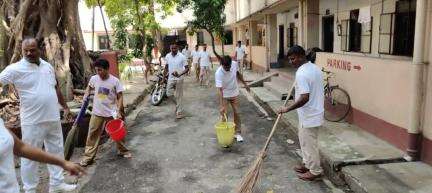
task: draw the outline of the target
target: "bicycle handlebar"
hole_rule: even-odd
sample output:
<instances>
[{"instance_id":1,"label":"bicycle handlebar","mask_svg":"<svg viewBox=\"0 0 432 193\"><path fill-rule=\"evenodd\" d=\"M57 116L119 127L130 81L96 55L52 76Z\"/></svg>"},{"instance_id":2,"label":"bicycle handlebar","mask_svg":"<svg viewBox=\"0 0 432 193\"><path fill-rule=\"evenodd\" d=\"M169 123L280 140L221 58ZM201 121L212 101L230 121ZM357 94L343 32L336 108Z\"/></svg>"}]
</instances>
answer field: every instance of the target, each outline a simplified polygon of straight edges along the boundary
<instances>
[{"instance_id":1,"label":"bicycle handlebar","mask_svg":"<svg viewBox=\"0 0 432 193\"><path fill-rule=\"evenodd\" d=\"M326 71L323 67L321 71L325 73L329 74L333 73L330 71Z\"/></svg>"}]
</instances>

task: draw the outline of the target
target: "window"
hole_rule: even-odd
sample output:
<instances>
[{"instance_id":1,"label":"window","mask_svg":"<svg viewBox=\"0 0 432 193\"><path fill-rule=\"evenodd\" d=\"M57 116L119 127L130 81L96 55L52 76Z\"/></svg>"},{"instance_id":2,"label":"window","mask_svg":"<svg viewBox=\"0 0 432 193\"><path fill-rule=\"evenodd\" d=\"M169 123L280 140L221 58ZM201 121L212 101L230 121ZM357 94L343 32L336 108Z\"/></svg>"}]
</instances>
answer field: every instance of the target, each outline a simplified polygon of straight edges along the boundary
<instances>
[{"instance_id":1,"label":"window","mask_svg":"<svg viewBox=\"0 0 432 193\"><path fill-rule=\"evenodd\" d=\"M371 51L372 29L371 31L373 21L371 17L371 22L367 23L359 23L358 21L359 13L359 9L350 11L350 19L346 20L342 20L340 25L341 47L341 51L354 52L370 53Z\"/></svg>"},{"instance_id":2,"label":"window","mask_svg":"<svg viewBox=\"0 0 432 193\"><path fill-rule=\"evenodd\" d=\"M361 48L360 52L367 53L371 53L372 36L372 32L373 18L371 18L371 22L367 23L360 24L362 25L361 38Z\"/></svg>"},{"instance_id":3,"label":"window","mask_svg":"<svg viewBox=\"0 0 432 193\"><path fill-rule=\"evenodd\" d=\"M361 40L362 24L358 23L359 9L355 9L357 10L353 10L350 12L349 31L349 40L348 45L349 51L358 52L362 51L361 50Z\"/></svg>"},{"instance_id":4,"label":"window","mask_svg":"<svg viewBox=\"0 0 432 193\"><path fill-rule=\"evenodd\" d=\"M203 45L205 43L204 40L204 33L202 32L198 32L196 33L197 35L197 44L199 45Z\"/></svg>"},{"instance_id":5,"label":"window","mask_svg":"<svg viewBox=\"0 0 432 193\"><path fill-rule=\"evenodd\" d=\"M100 35L99 37L98 35L99 50L105 50L109 49L108 46L109 42L107 41L109 41L109 37L105 35Z\"/></svg>"},{"instance_id":6,"label":"window","mask_svg":"<svg viewBox=\"0 0 432 193\"><path fill-rule=\"evenodd\" d=\"M407 56L412 56L413 53L415 25L416 1L414 0L400 0L396 2L396 8L394 13L385 13L381 14L380 19L380 28L379 49L379 53L384 54L398 55Z\"/></svg>"},{"instance_id":7,"label":"window","mask_svg":"<svg viewBox=\"0 0 432 193\"><path fill-rule=\"evenodd\" d=\"M257 45L260 46L265 46L265 42L263 41L266 35L266 32L264 27L260 27L259 29L258 27L258 31L257 34L258 32Z\"/></svg>"},{"instance_id":8,"label":"window","mask_svg":"<svg viewBox=\"0 0 432 193\"><path fill-rule=\"evenodd\" d=\"M233 32L232 30L228 30L224 32L225 40L224 44L227 45L233 45Z\"/></svg>"},{"instance_id":9,"label":"window","mask_svg":"<svg viewBox=\"0 0 432 193\"><path fill-rule=\"evenodd\" d=\"M288 28L287 37L287 43L288 45L286 46L291 47L295 45L298 44L297 35L298 31L297 28L296 28L294 23L290 23L290 27Z\"/></svg>"},{"instance_id":10,"label":"window","mask_svg":"<svg viewBox=\"0 0 432 193\"><path fill-rule=\"evenodd\" d=\"M341 39L341 50L344 51L349 51L348 46L348 32L349 20L342 20L341 23L341 35L340 33Z\"/></svg>"},{"instance_id":11,"label":"window","mask_svg":"<svg viewBox=\"0 0 432 193\"><path fill-rule=\"evenodd\" d=\"M379 53L384 54L392 54L393 52L393 45L392 41L394 37L393 31L394 21L394 13L387 13L385 14L381 14L380 19L380 30L379 49Z\"/></svg>"}]
</instances>

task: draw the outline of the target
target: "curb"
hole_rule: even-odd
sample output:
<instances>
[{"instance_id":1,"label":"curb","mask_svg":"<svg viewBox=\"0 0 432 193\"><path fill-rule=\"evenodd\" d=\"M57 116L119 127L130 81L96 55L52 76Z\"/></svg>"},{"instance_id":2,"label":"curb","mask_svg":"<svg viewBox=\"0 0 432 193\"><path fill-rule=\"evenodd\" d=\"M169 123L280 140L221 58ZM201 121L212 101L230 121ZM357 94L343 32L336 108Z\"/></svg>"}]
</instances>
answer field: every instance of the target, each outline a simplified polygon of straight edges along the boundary
<instances>
[{"instance_id":1,"label":"curb","mask_svg":"<svg viewBox=\"0 0 432 193\"><path fill-rule=\"evenodd\" d=\"M332 161L320 148L320 152L321 164L324 171L324 175L334 184L341 187L347 185L347 183L341 170L338 171L336 166L340 164L338 161ZM256 94L252 92L252 95L257 102L268 112L270 116L272 116L276 115L276 112L272 109L270 105L261 100ZM290 133L291 132L297 135L298 135L298 131L297 127L292 124L284 118L282 118L280 123L279 124L284 127L288 129ZM298 156L301 158L299 154Z\"/></svg>"},{"instance_id":2,"label":"curb","mask_svg":"<svg viewBox=\"0 0 432 193\"><path fill-rule=\"evenodd\" d=\"M150 94L151 91L154 87L154 83L151 83L150 86L143 90L139 96L135 98L131 104L127 104L125 107L125 113L127 117L133 110L135 110L137 105L142 102L147 95Z\"/></svg>"}]
</instances>

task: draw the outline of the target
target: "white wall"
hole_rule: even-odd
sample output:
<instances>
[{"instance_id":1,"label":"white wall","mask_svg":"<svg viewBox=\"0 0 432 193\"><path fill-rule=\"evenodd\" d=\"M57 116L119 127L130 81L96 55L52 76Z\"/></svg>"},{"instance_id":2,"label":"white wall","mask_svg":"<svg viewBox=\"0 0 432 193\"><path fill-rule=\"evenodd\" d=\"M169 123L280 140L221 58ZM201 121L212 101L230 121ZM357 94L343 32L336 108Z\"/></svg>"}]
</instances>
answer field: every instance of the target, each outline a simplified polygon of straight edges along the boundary
<instances>
[{"instance_id":1,"label":"white wall","mask_svg":"<svg viewBox=\"0 0 432 193\"><path fill-rule=\"evenodd\" d=\"M81 28L83 32L91 32L92 30L92 18L93 13L92 8L88 8L85 3L84 1L80 0L78 5L80 22ZM95 7L95 31L105 31L102 18L99 7ZM104 10L103 12L108 31L112 31L112 30L109 19Z\"/></svg>"},{"instance_id":2,"label":"white wall","mask_svg":"<svg viewBox=\"0 0 432 193\"><path fill-rule=\"evenodd\" d=\"M266 1L264 0L249 0L251 1L250 8L250 13L252 14L264 8L266 4Z\"/></svg>"},{"instance_id":3,"label":"white wall","mask_svg":"<svg viewBox=\"0 0 432 193\"><path fill-rule=\"evenodd\" d=\"M258 65L259 69L256 69L260 71L265 71L266 69L267 64L267 60L266 53L267 55L266 47L262 46L251 46L251 52L250 50L251 58L252 62L257 65Z\"/></svg>"},{"instance_id":4,"label":"white wall","mask_svg":"<svg viewBox=\"0 0 432 193\"><path fill-rule=\"evenodd\" d=\"M236 22L236 12L235 1L237 0L228 0L226 5L224 13L226 14L226 25L230 25Z\"/></svg>"},{"instance_id":5,"label":"white wall","mask_svg":"<svg viewBox=\"0 0 432 193\"><path fill-rule=\"evenodd\" d=\"M279 0L266 0L266 4L269 5L276 3L277 1L281 1Z\"/></svg>"},{"instance_id":6,"label":"white wall","mask_svg":"<svg viewBox=\"0 0 432 193\"><path fill-rule=\"evenodd\" d=\"M412 65L410 60L396 60L382 59L370 57L358 56L352 56L344 54L325 53L321 52L317 54L317 65L335 73L335 75L330 83L339 85L349 93L351 100L352 107L373 116L403 128L408 128L409 103L406 101L413 95L410 93ZM350 70L343 70L337 67L329 65L329 60L349 61ZM354 66L361 66L360 70L354 69Z\"/></svg>"},{"instance_id":7,"label":"white wall","mask_svg":"<svg viewBox=\"0 0 432 193\"><path fill-rule=\"evenodd\" d=\"M240 20L250 15L250 9L249 0L237 0L237 20Z\"/></svg>"}]
</instances>

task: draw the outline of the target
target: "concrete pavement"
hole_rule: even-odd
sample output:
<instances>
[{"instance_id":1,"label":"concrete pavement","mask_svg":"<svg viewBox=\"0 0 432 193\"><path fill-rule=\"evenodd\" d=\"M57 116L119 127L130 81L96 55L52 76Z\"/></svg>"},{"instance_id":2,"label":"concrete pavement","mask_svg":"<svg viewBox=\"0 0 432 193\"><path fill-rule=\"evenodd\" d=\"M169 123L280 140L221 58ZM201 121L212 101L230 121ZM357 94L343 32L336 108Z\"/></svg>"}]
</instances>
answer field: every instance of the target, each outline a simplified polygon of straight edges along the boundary
<instances>
[{"instance_id":1,"label":"concrete pavement","mask_svg":"<svg viewBox=\"0 0 432 193\"><path fill-rule=\"evenodd\" d=\"M215 88L197 88L197 84L188 79L185 84L184 97L184 105L187 117L181 120L175 120L174 106L171 102L165 101L159 106L151 106L147 99L131 113L127 142L135 157L129 160L117 157L114 146L109 148L102 154L95 167L91 169L92 174L88 178L88 182L84 183L80 193L113 192L174 193L223 193L232 192L255 158L265 141L273 122L263 118L257 108L242 95L240 102L245 142L234 146L230 151L219 147L216 140L214 125L219 119L217 97ZM287 130L279 129L272 142L263 169L262 177L257 187L258 192L266 192L270 190L281 193L296 192L318 193L341 192L341 190L333 188L322 182L305 182L298 179L292 168L301 160L295 153L299 146L286 143L287 139L296 139L295 135Z\"/></svg>"},{"instance_id":2,"label":"concrete pavement","mask_svg":"<svg viewBox=\"0 0 432 193\"><path fill-rule=\"evenodd\" d=\"M344 122L330 122L326 121L319 134L319 145L323 167L327 176L334 184L342 186L347 185L356 193L382 193L431 192L432 167L426 164L419 162L406 162L403 158L404 152L384 141L354 125ZM273 114L281 107L283 103L281 95L287 91L293 81L293 74L291 78L278 77L274 77L268 82L264 82L262 87L256 87L252 88L252 93L257 100L269 114ZM297 133L298 118L296 112L285 113L282 119L285 127L295 133Z\"/></svg>"}]
</instances>

